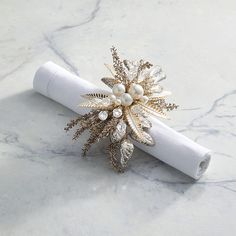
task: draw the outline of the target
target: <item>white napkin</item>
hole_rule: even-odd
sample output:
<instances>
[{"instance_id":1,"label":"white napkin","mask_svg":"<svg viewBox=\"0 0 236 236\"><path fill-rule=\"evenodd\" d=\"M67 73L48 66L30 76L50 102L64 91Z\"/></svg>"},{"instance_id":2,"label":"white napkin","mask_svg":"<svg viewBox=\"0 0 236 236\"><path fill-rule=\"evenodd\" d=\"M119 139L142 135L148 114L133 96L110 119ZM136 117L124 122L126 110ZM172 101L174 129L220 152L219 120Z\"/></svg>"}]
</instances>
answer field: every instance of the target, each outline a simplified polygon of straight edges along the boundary
<instances>
[{"instance_id":1,"label":"white napkin","mask_svg":"<svg viewBox=\"0 0 236 236\"><path fill-rule=\"evenodd\" d=\"M181 134L172 129L164 124L156 118L151 118L150 120L153 125L149 132L155 141L156 145L151 147L135 142L135 145L146 152L195 179L199 179L206 170L210 161L210 151ZM67 107L77 113L83 114L89 111L77 105L84 99L80 96L87 93L101 92L105 90L100 89L95 85L77 76L72 74L61 67L52 62L47 62L38 69L35 75L33 83L33 88L38 92Z\"/></svg>"}]
</instances>

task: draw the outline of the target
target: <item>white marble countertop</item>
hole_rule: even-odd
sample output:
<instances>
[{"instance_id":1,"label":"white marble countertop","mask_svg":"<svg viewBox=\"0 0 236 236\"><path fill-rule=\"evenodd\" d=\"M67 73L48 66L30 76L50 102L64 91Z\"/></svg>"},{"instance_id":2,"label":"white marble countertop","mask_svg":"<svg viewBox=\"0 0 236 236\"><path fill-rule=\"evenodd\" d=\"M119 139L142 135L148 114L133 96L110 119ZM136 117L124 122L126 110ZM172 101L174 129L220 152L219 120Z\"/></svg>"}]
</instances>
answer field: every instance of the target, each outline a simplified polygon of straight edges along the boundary
<instances>
[{"instance_id":1,"label":"white marble countertop","mask_svg":"<svg viewBox=\"0 0 236 236\"><path fill-rule=\"evenodd\" d=\"M235 88L236 68L235 64L236 54L236 2L232 0L159 0L139 1L123 0L117 1L97 0L64 1L60 0L22 1L13 0L0 2L0 150L0 235L7 236L13 235L22 236L100 235L167 236L207 236L236 235L236 153L235 149L236 137L236 92ZM110 168L101 145L91 151L87 160L80 158L81 143L72 143L69 136L64 133L63 129L67 121L76 115L70 110L32 91L32 81L35 71L42 63L51 60L91 81L99 83L99 79L107 72L102 63L111 61L109 49L113 44L117 47L123 57L137 59L141 57L154 63L162 65L168 76L165 86L173 91L173 100L180 105L179 111L171 113L172 119L167 124L203 145L213 150L212 161L206 174L196 182L156 159L142 152L137 150L128 170L123 174L116 174Z\"/></svg>"}]
</instances>

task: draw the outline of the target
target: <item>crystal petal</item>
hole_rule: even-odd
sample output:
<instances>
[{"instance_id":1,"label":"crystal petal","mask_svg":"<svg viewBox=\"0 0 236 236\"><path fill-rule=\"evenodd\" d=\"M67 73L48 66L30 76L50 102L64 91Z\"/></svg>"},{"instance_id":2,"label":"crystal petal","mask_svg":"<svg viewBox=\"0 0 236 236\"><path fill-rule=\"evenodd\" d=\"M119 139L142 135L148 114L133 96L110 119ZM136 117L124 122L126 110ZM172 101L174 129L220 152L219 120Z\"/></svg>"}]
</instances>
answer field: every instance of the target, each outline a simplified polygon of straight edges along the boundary
<instances>
[{"instance_id":1,"label":"crystal petal","mask_svg":"<svg viewBox=\"0 0 236 236\"><path fill-rule=\"evenodd\" d=\"M102 111L100 112L99 112L98 116L100 120L104 121L105 120L108 118L108 112L106 111Z\"/></svg>"},{"instance_id":2,"label":"crystal petal","mask_svg":"<svg viewBox=\"0 0 236 236\"><path fill-rule=\"evenodd\" d=\"M127 127L126 123L122 120L117 124L117 126L115 131L111 136L111 141L114 142L120 141L124 136L125 136Z\"/></svg>"},{"instance_id":3,"label":"crystal petal","mask_svg":"<svg viewBox=\"0 0 236 236\"><path fill-rule=\"evenodd\" d=\"M122 116L122 109L118 108L117 108L113 110L113 116L116 118L118 118Z\"/></svg>"}]
</instances>

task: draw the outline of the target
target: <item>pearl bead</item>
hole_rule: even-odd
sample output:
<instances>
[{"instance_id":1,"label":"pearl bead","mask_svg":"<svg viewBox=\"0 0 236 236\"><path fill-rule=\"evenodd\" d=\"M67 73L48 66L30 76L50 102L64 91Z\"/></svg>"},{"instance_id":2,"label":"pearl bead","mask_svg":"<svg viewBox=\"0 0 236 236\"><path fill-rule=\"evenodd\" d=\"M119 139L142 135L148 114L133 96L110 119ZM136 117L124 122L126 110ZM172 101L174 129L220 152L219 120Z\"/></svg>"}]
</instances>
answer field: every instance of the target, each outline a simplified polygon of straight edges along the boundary
<instances>
[{"instance_id":1,"label":"pearl bead","mask_svg":"<svg viewBox=\"0 0 236 236\"><path fill-rule=\"evenodd\" d=\"M139 99L143 96L144 92L144 91L141 85L137 84L131 84L131 85L128 91L131 96L135 99Z\"/></svg>"},{"instance_id":2,"label":"pearl bead","mask_svg":"<svg viewBox=\"0 0 236 236\"><path fill-rule=\"evenodd\" d=\"M114 101L116 105L121 105L121 99L118 98Z\"/></svg>"},{"instance_id":3,"label":"pearl bead","mask_svg":"<svg viewBox=\"0 0 236 236\"><path fill-rule=\"evenodd\" d=\"M144 96L140 98L141 102L143 102L145 105L148 101L150 99L146 96Z\"/></svg>"},{"instance_id":4,"label":"pearl bead","mask_svg":"<svg viewBox=\"0 0 236 236\"><path fill-rule=\"evenodd\" d=\"M123 94L124 92L125 94L125 86L122 84L115 84L112 89L113 93L115 96L119 96Z\"/></svg>"},{"instance_id":5,"label":"pearl bead","mask_svg":"<svg viewBox=\"0 0 236 236\"><path fill-rule=\"evenodd\" d=\"M121 104L125 106L128 106L132 104L133 103L133 99L129 93L124 93L123 95L122 93L121 100Z\"/></svg>"},{"instance_id":6,"label":"pearl bead","mask_svg":"<svg viewBox=\"0 0 236 236\"><path fill-rule=\"evenodd\" d=\"M109 95L110 100L113 102L115 102L116 98L117 97L113 94Z\"/></svg>"}]
</instances>

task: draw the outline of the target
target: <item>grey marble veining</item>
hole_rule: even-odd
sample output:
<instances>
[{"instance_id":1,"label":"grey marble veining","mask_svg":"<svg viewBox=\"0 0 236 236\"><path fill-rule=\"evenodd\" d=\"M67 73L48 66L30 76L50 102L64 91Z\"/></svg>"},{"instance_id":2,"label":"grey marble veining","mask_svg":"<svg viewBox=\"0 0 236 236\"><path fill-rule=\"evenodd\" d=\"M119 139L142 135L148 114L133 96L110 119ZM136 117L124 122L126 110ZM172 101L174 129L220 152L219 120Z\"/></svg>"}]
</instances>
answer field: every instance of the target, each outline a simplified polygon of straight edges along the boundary
<instances>
[{"instance_id":1,"label":"grey marble veining","mask_svg":"<svg viewBox=\"0 0 236 236\"><path fill-rule=\"evenodd\" d=\"M1 28L0 45L0 235L6 236L13 235L77 235L156 235L160 236L191 235L195 236L222 235L232 236L236 234L236 163L235 159L236 127L236 69L235 65L236 49L235 38L236 14L236 4L234 0L200 1L187 0L111 1L106 0L66 1L57 0L49 1L17 1L13 0L0 2L0 24ZM128 169L123 175L114 173L109 166L102 144L98 145L91 150L87 159L80 158L80 150L84 139L79 143L72 143L70 134L65 134L63 129L67 121L74 117L74 113L62 106L32 91L32 81L35 71L42 63L51 60L66 68L74 73L102 86L98 79L107 73L102 63L111 61L109 49L113 45L117 46L122 56L133 59L144 58L162 66L168 76L163 85L174 92L172 98L180 105L180 110L171 113L172 120L164 122L213 151L212 160L206 174L197 182L141 151L137 149Z\"/></svg>"}]
</instances>

